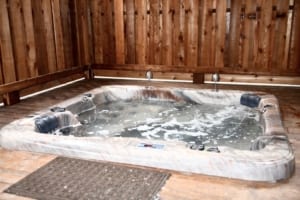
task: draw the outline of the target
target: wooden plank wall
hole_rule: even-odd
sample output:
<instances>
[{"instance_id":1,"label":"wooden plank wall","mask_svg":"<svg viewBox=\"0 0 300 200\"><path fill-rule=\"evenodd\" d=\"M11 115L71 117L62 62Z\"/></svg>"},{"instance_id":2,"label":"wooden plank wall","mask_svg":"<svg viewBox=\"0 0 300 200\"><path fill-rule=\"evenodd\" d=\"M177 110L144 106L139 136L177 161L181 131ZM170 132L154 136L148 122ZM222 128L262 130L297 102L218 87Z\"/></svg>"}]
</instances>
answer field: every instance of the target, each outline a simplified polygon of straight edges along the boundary
<instances>
[{"instance_id":1,"label":"wooden plank wall","mask_svg":"<svg viewBox=\"0 0 300 200\"><path fill-rule=\"evenodd\" d=\"M134 70L143 70L149 65L161 66L162 71L170 69L174 72L188 71L192 73L195 68L224 68L226 72L233 73L242 72L252 74L263 72L267 75L284 75L288 74L300 75L300 0L0 0L0 84L6 84L63 70L78 66L95 64L124 65L128 71L128 65L134 64Z\"/></svg>"},{"instance_id":2,"label":"wooden plank wall","mask_svg":"<svg viewBox=\"0 0 300 200\"><path fill-rule=\"evenodd\" d=\"M248 73L263 72L267 74L300 74L299 26L300 22L299 0L166 0L145 0L141 1L135 0L112 0L98 1L94 0L91 4L92 33L93 37L92 47L95 57L94 64L140 64L142 69L146 65L179 66L186 67L212 67L232 69L235 73L239 71Z\"/></svg>"},{"instance_id":3,"label":"wooden plank wall","mask_svg":"<svg viewBox=\"0 0 300 200\"><path fill-rule=\"evenodd\" d=\"M87 27L91 27L86 21L90 20L86 1L60 0L0 0L0 72L1 74L0 83L5 84L28 79L72 68L73 66L77 66L90 64L92 58L90 51L91 46L89 42L93 41L89 39L91 32Z\"/></svg>"}]
</instances>

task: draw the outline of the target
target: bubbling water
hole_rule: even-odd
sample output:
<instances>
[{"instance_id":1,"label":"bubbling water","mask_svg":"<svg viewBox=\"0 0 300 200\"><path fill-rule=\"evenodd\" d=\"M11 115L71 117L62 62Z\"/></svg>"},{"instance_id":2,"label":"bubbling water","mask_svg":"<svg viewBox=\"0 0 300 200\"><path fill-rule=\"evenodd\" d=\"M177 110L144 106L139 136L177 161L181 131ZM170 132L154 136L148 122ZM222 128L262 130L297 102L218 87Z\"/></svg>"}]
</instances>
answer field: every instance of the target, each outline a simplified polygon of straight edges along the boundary
<instances>
[{"instance_id":1,"label":"bubbling water","mask_svg":"<svg viewBox=\"0 0 300 200\"><path fill-rule=\"evenodd\" d=\"M203 144L207 146L217 146L224 145L239 149L249 149L252 141L263 132L262 127L259 121L260 114L256 110L240 105L232 105L200 104L185 102L162 101L150 100L132 100L128 101L119 101L102 104L97 106L96 120L88 125L84 125L84 136L115 137L132 137L152 139L156 140L181 141L188 143Z\"/></svg>"}]
</instances>

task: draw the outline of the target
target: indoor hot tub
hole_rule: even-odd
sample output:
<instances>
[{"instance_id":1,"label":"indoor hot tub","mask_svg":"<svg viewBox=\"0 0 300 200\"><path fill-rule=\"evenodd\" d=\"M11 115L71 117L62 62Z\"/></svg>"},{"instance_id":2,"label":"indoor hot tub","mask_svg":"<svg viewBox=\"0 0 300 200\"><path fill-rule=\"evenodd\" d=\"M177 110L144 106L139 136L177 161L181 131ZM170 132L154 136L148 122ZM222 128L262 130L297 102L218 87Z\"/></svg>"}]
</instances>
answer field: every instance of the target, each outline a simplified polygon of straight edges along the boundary
<instances>
[{"instance_id":1,"label":"indoor hot tub","mask_svg":"<svg viewBox=\"0 0 300 200\"><path fill-rule=\"evenodd\" d=\"M215 91L206 89L166 88L143 86L115 86L106 86L92 90L28 117L13 122L2 128L0 132L0 143L3 148L41 152L73 157L131 164L188 172L248 180L272 182L288 178L294 173L295 161L293 152L282 123L277 99L272 95L264 93L224 90Z\"/></svg>"}]
</instances>

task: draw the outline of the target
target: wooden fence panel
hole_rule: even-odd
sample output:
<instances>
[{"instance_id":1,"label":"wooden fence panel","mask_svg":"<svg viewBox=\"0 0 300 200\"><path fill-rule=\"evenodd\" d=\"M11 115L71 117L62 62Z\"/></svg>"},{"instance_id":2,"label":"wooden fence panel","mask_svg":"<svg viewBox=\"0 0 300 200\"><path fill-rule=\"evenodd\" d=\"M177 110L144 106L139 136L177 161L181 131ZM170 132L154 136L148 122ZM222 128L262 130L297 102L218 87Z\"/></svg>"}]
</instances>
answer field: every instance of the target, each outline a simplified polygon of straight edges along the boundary
<instances>
[{"instance_id":1,"label":"wooden fence panel","mask_svg":"<svg viewBox=\"0 0 300 200\"><path fill-rule=\"evenodd\" d=\"M228 40L227 58L228 60L227 67L237 68L241 67L241 63L239 62L239 58L241 54L241 45L240 41L241 27L241 17L242 3L244 3L240 0L232 0L230 9L231 9L230 17L229 34Z\"/></svg>"},{"instance_id":2,"label":"wooden fence panel","mask_svg":"<svg viewBox=\"0 0 300 200\"><path fill-rule=\"evenodd\" d=\"M93 50L94 58L93 62L101 64L103 63L103 48L102 37L103 37L101 29L102 29L101 24L102 26L102 21L103 19L101 15L102 13L102 1L92 0L90 5L91 7L92 24L93 46Z\"/></svg>"},{"instance_id":3,"label":"wooden fence panel","mask_svg":"<svg viewBox=\"0 0 300 200\"><path fill-rule=\"evenodd\" d=\"M258 36L258 47L256 63L256 69L261 69L259 70L267 71L271 66L271 53L272 49L270 48L271 46L272 33L274 29L272 21L273 5L273 1L267 0L263 0L260 5L261 9L259 11L259 17L258 32L257 30Z\"/></svg>"},{"instance_id":4,"label":"wooden fence panel","mask_svg":"<svg viewBox=\"0 0 300 200\"><path fill-rule=\"evenodd\" d=\"M55 41L54 30L52 14L52 8L50 0L42 0L41 5L42 18L42 22L40 22L44 24L44 29L46 48L47 53L48 69L49 72L52 73L56 71L57 71L57 67L55 45ZM44 66L39 66L42 67Z\"/></svg>"},{"instance_id":5,"label":"wooden fence panel","mask_svg":"<svg viewBox=\"0 0 300 200\"><path fill-rule=\"evenodd\" d=\"M274 33L275 31L274 43L273 48L274 46L274 51L272 55L272 70L274 71L283 70L287 67L287 63L284 63L284 60L285 54L288 54L288 52L285 52L285 47L287 36L287 28L288 16L289 4L289 0L277 0L276 10L275 21L275 28Z\"/></svg>"},{"instance_id":6,"label":"wooden fence panel","mask_svg":"<svg viewBox=\"0 0 300 200\"><path fill-rule=\"evenodd\" d=\"M41 75L49 73L54 72L56 68L56 60L52 57L54 57L53 54L55 54L54 41L53 32L53 28L51 24L52 20L51 11L49 13L49 5L51 6L50 1L46 0L45 1L37 0L36 1L32 1L33 13L34 17L33 20L35 36L36 41L37 57L37 62L36 60L38 70L38 74ZM47 27L47 26L51 26L52 27Z\"/></svg>"},{"instance_id":7,"label":"wooden fence panel","mask_svg":"<svg viewBox=\"0 0 300 200\"><path fill-rule=\"evenodd\" d=\"M0 42L1 54L2 72L2 76L4 80L4 83L8 83L13 82L17 80L16 76L15 65L13 50L13 46L11 36L10 25L8 12L7 7L8 9L7 2L5 1L0 1L0 28L1 26L0 33Z\"/></svg>"},{"instance_id":8,"label":"wooden fence panel","mask_svg":"<svg viewBox=\"0 0 300 200\"><path fill-rule=\"evenodd\" d=\"M172 65L172 33L173 29L172 24L173 14L173 10L171 10L171 6L172 0L163 0L162 3L163 20L162 25L162 65Z\"/></svg>"},{"instance_id":9,"label":"wooden fence panel","mask_svg":"<svg viewBox=\"0 0 300 200\"><path fill-rule=\"evenodd\" d=\"M214 57L215 47L214 43L215 37L215 12L212 11L215 10L215 0L202 0L202 4L201 19L202 23L201 24L201 33L200 38L201 42L200 51L200 58L199 65L202 66L214 66L214 61L215 55Z\"/></svg>"},{"instance_id":10,"label":"wooden fence panel","mask_svg":"<svg viewBox=\"0 0 300 200\"><path fill-rule=\"evenodd\" d=\"M147 38L146 31L146 17L147 13L146 1L138 1L136 0L135 3L136 14L135 21L135 27L136 27L135 31L136 41L135 43L136 47L135 46L136 54L136 63L139 64L147 64L146 61L147 60L146 55L146 43L147 45L146 38Z\"/></svg>"},{"instance_id":11,"label":"wooden fence panel","mask_svg":"<svg viewBox=\"0 0 300 200\"><path fill-rule=\"evenodd\" d=\"M116 40L115 38L116 57L116 63L119 64L124 64L125 62L125 50L124 31L124 10L123 1L118 0L114 0L114 17L115 36Z\"/></svg>"},{"instance_id":12,"label":"wooden fence panel","mask_svg":"<svg viewBox=\"0 0 300 200\"><path fill-rule=\"evenodd\" d=\"M198 50L198 24L199 16L198 18L199 12L199 0L186 0L185 8L186 18L186 35L185 50L186 54L185 59L185 65L190 66L197 66Z\"/></svg>"},{"instance_id":13,"label":"wooden fence panel","mask_svg":"<svg viewBox=\"0 0 300 200\"><path fill-rule=\"evenodd\" d=\"M59 0L60 4L60 9L61 21L63 40L64 59L65 65L62 67L67 68L69 68L75 65L75 59L76 55L75 54L76 46L76 42L74 43L73 33L76 27L72 27L71 17L71 13L70 2L74 0Z\"/></svg>"},{"instance_id":14,"label":"wooden fence panel","mask_svg":"<svg viewBox=\"0 0 300 200\"><path fill-rule=\"evenodd\" d=\"M288 69L292 70L296 70L299 74L300 72L300 2L299 0L295 0L294 10L292 26L291 39L291 45L289 51L289 60Z\"/></svg>"},{"instance_id":15,"label":"wooden fence panel","mask_svg":"<svg viewBox=\"0 0 300 200\"><path fill-rule=\"evenodd\" d=\"M85 0L78 0L76 1L77 15L77 27L78 35L79 41L78 39L79 44L81 61L81 65L87 65L91 64L91 57L92 59L91 50L91 46L90 41L91 43L90 26L90 21L89 23L90 18L89 5L90 7L89 1Z\"/></svg>"},{"instance_id":16,"label":"wooden fence panel","mask_svg":"<svg viewBox=\"0 0 300 200\"><path fill-rule=\"evenodd\" d=\"M25 79L29 77L28 68L26 68L27 63L26 62L26 35L24 23L24 16L23 16L21 11L22 7L22 4L20 0L12 0L8 2L9 4L9 13L11 25L12 40L13 46L15 63L15 67L17 74L17 80L21 80Z\"/></svg>"},{"instance_id":17,"label":"wooden fence panel","mask_svg":"<svg viewBox=\"0 0 300 200\"><path fill-rule=\"evenodd\" d=\"M224 67L224 56L225 46L226 26L226 17L227 1L218 1L216 7L216 23L215 27L216 31L216 40L215 55L216 53L215 60L215 66L218 67Z\"/></svg>"},{"instance_id":18,"label":"wooden fence panel","mask_svg":"<svg viewBox=\"0 0 300 200\"><path fill-rule=\"evenodd\" d=\"M1 41L0 44L0 85L4 84L3 75L3 74L2 67L3 69L2 65L2 61L1 46ZM0 96L0 102L2 100Z\"/></svg>"},{"instance_id":19,"label":"wooden fence panel","mask_svg":"<svg viewBox=\"0 0 300 200\"><path fill-rule=\"evenodd\" d=\"M64 48L65 46L63 40L64 40L63 35L62 25L60 8L60 4L59 0L51 0L52 9L53 19L54 37L56 54L57 62L57 69L60 70L64 69L65 67L65 61Z\"/></svg>"},{"instance_id":20,"label":"wooden fence panel","mask_svg":"<svg viewBox=\"0 0 300 200\"><path fill-rule=\"evenodd\" d=\"M256 5L256 1L250 0L245 0L245 2L244 6L245 6L243 15L244 15L243 19L244 19L242 30L242 64L242 68L245 69L251 69L253 68L253 64L255 43L255 39L254 35L256 26Z\"/></svg>"},{"instance_id":21,"label":"wooden fence panel","mask_svg":"<svg viewBox=\"0 0 300 200\"><path fill-rule=\"evenodd\" d=\"M34 26L33 22L32 5L31 0L22 0L22 7L24 22L25 30L26 50L26 65L22 67L27 68L28 68L28 72L29 76L27 77L34 77L38 75L38 69L36 63L36 46L35 41Z\"/></svg>"},{"instance_id":22,"label":"wooden fence panel","mask_svg":"<svg viewBox=\"0 0 300 200\"><path fill-rule=\"evenodd\" d=\"M185 39L186 41L184 27L185 29L185 15L184 4L184 0L178 0L176 1L172 1L172 10L174 10L174 14L173 19L174 19L173 24L174 29L173 30L173 60L172 64L175 65L180 66L184 66L185 52Z\"/></svg>"},{"instance_id":23,"label":"wooden fence panel","mask_svg":"<svg viewBox=\"0 0 300 200\"><path fill-rule=\"evenodd\" d=\"M115 51L116 53L115 44L115 36L114 27L113 8L113 2L110 0L104 0L102 6L103 6L101 16L102 14L103 20L101 20L102 24L100 28L102 29L102 33L103 39L102 37L103 49L103 62L106 63L111 63L109 64L115 63L115 56L116 58Z\"/></svg>"},{"instance_id":24,"label":"wooden fence panel","mask_svg":"<svg viewBox=\"0 0 300 200\"><path fill-rule=\"evenodd\" d=\"M125 7L126 11L125 26L125 51L126 49L125 56L125 63L130 64L134 64L136 59L135 40L135 7L134 0L125 0Z\"/></svg>"},{"instance_id":25,"label":"wooden fence panel","mask_svg":"<svg viewBox=\"0 0 300 200\"><path fill-rule=\"evenodd\" d=\"M161 8L161 0L149 0L149 10L147 11L149 20L148 21L149 23L147 27L149 28L149 32L147 34L149 39L148 54L147 59L148 57L148 62L146 63L153 64L161 64L161 33L162 35L161 26L161 16L160 12Z\"/></svg>"},{"instance_id":26,"label":"wooden fence panel","mask_svg":"<svg viewBox=\"0 0 300 200\"><path fill-rule=\"evenodd\" d=\"M300 0L171 0L44 0L0 0L0 84L31 78L63 70L78 65L103 64L136 65L135 69L144 70L150 65L160 65L164 70L173 67L173 71L184 70L191 73L200 67L213 69L222 68L227 72L238 73L263 73L272 75L277 74L300 74Z\"/></svg>"}]
</instances>

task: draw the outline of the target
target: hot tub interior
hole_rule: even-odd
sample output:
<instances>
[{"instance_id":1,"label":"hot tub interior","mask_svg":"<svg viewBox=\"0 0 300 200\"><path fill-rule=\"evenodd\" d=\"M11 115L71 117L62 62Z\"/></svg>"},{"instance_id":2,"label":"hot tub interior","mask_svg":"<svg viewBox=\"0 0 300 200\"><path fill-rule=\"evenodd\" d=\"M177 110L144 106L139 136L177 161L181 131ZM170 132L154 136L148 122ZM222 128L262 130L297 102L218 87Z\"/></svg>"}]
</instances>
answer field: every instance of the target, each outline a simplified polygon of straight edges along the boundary
<instances>
[{"instance_id":1,"label":"hot tub interior","mask_svg":"<svg viewBox=\"0 0 300 200\"><path fill-rule=\"evenodd\" d=\"M253 141L262 134L262 125L260 122L260 113L255 109L240 105L224 105L204 103L200 103L181 101L175 101L153 100L146 99L142 100L122 100L104 103L97 105L94 120L89 123L84 124L82 132L79 136L118 137L133 137L157 140L178 141L182 141L188 144L202 144L206 146L214 146L223 145L235 148L249 150Z\"/></svg>"},{"instance_id":2,"label":"hot tub interior","mask_svg":"<svg viewBox=\"0 0 300 200\"><path fill-rule=\"evenodd\" d=\"M37 113L33 117L15 121L1 130L0 140L2 147L17 149L37 151L63 155L128 163L191 172L251 180L270 181L284 179L290 177L294 170L294 156L281 121L277 99L272 95L261 93L246 93L242 91L226 91L196 90L181 88L161 88L137 86L108 86L96 89ZM22 127L23 133L16 131Z\"/></svg>"}]
</instances>

